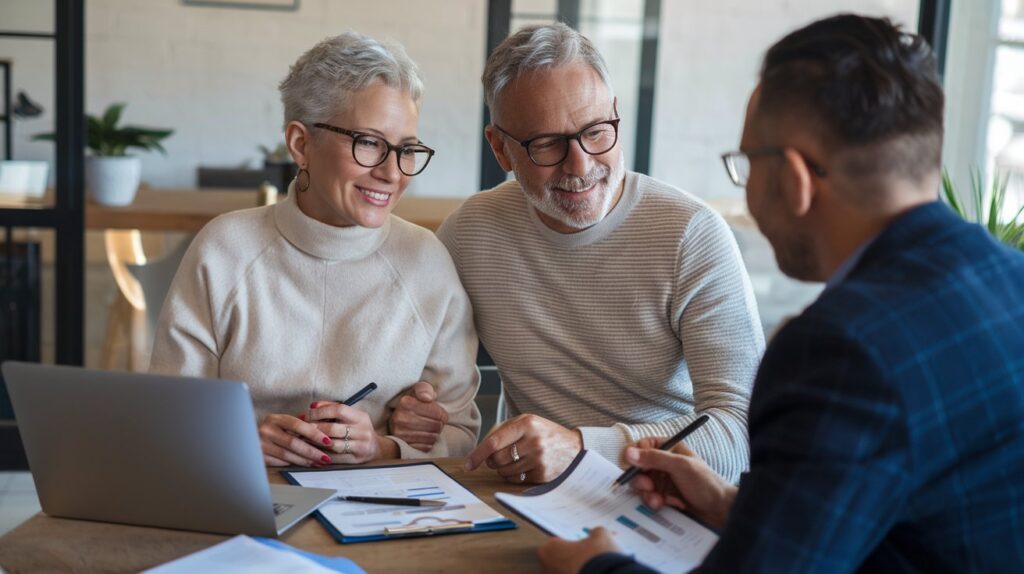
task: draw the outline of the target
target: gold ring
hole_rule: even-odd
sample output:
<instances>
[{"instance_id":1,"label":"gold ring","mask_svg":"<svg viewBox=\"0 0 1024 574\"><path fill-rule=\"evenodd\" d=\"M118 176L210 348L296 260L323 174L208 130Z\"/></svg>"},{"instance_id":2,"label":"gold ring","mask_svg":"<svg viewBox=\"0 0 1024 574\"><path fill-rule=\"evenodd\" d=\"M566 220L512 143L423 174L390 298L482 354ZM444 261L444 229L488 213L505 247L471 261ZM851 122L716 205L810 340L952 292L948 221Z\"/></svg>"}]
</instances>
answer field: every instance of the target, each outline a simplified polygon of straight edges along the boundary
<instances>
[{"instance_id":1,"label":"gold ring","mask_svg":"<svg viewBox=\"0 0 1024 574\"><path fill-rule=\"evenodd\" d=\"M521 456L519 455L516 443L513 443L513 445L511 445L511 452L513 463L518 462L521 458Z\"/></svg>"}]
</instances>

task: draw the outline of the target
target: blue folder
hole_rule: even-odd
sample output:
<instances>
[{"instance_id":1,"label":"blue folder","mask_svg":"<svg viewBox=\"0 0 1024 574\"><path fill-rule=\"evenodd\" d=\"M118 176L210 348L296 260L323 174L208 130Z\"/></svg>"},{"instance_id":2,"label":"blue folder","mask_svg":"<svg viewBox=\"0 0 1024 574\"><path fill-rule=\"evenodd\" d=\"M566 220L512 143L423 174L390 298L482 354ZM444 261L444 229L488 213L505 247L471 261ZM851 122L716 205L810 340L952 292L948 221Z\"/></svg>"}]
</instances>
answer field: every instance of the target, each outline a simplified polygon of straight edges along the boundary
<instances>
[{"instance_id":1,"label":"blue folder","mask_svg":"<svg viewBox=\"0 0 1024 574\"><path fill-rule=\"evenodd\" d=\"M499 520L482 524L438 525L427 525L413 529L406 529L401 533L383 534L359 536L345 536L318 510L313 515L337 541L345 544L416 537L493 531L514 529L518 526L510 519ZM367 467L352 467L348 468L334 468L318 470L286 471L281 473L291 484L300 485L299 481L292 476L292 472L314 472L345 471L361 469ZM383 468L421 466L433 466L453 480L457 484L468 491L466 487L452 477L442 469L432 462L375 466L372 468Z\"/></svg>"}]
</instances>

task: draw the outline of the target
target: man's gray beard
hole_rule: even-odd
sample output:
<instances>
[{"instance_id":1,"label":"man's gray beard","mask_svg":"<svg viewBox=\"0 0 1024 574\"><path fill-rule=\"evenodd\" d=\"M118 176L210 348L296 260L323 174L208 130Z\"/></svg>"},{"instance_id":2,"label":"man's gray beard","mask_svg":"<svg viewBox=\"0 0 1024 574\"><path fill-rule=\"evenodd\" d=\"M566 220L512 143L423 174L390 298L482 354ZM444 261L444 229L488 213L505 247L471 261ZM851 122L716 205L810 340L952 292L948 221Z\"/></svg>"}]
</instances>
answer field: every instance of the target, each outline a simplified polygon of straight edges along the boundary
<instances>
[{"instance_id":1,"label":"man's gray beard","mask_svg":"<svg viewBox=\"0 0 1024 574\"><path fill-rule=\"evenodd\" d=\"M614 170L600 163L585 176L566 176L553 183L545 183L543 197L538 197L530 193L525 194L532 206L545 215L571 228L582 230L597 224L605 218L611 209L618 188L624 176L624 158ZM556 190L554 188L574 190L586 189L606 179L605 188L600 196L594 195L583 200Z\"/></svg>"}]
</instances>

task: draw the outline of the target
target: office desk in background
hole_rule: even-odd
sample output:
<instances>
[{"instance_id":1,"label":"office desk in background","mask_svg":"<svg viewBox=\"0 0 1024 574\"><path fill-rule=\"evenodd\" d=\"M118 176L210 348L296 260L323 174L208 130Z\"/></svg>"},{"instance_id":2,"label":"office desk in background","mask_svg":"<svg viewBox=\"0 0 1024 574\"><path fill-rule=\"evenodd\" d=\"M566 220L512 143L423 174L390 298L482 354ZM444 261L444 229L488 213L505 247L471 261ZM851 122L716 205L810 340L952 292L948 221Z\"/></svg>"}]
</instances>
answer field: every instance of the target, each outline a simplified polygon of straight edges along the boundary
<instances>
[{"instance_id":1,"label":"office desk in background","mask_svg":"<svg viewBox=\"0 0 1024 574\"><path fill-rule=\"evenodd\" d=\"M196 232L216 216L235 210L259 206L258 191L206 189L159 190L144 188L139 191L132 204L124 207L109 207L87 202L85 210L85 228L90 229L138 229L142 231L175 231ZM447 216L461 205L463 198L430 198L406 196L400 200L393 213L406 220L435 231Z\"/></svg>"},{"instance_id":2,"label":"office desk in background","mask_svg":"<svg viewBox=\"0 0 1024 574\"><path fill-rule=\"evenodd\" d=\"M496 502L495 491L520 492L525 487L508 484L493 471L484 467L470 473L463 471L463 458L449 458L434 461L489 505L517 523L518 529L492 532L459 534L343 545L336 542L317 520L309 516L279 539L296 547L324 555L344 556L353 560L368 572L465 572L484 571L498 573L540 572L536 549L546 539L546 535ZM218 535L56 518L40 513L0 538L0 566L10 573L64 571L101 572L138 572L206 548L230 537ZM282 484L286 483L276 470L269 470L271 483ZM376 464L392 464L397 461L380 461Z\"/></svg>"}]
</instances>

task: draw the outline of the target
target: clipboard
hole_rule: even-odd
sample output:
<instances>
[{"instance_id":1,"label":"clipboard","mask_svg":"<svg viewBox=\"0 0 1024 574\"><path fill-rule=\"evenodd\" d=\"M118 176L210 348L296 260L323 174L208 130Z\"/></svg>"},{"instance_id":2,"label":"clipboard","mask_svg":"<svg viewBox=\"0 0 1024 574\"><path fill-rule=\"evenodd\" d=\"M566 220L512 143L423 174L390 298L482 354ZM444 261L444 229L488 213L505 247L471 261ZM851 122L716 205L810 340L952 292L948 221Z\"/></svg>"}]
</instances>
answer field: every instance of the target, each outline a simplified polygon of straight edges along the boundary
<instances>
[{"instance_id":1,"label":"clipboard","mask_svg":"<svg viewBox=\"0 0 1024 574\"><path fill-rule=\"evenodd\" d=\"M327 479L327 473L343 482L349 473L355 474L390 469L402 469L404 473L419 472L423 469L439 473L449 481L448 486L462 490L456 493L462 498L470 497L499 518L480 523L452 517L436 516L444 508L422 507L406 507L413 509L404 512L407 516L391 525L383 527L382 532L365 535L344 534L335 522L325 514L326 507L317 510L314 515L335 540L344 544L418 537L504 530L517 528L515 522L499 514L484 503L462 484L432 462L398 464L368 467L354 467L334 469L287 471L281 473L289 483L302 486L309 486L314 483L327 488L330 482L320 482L319 478ZM309 479L304 482L299 480L296 475Z\"/></svg>"}]
</instances>

